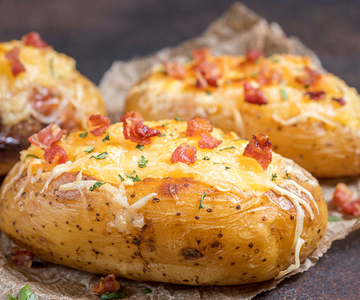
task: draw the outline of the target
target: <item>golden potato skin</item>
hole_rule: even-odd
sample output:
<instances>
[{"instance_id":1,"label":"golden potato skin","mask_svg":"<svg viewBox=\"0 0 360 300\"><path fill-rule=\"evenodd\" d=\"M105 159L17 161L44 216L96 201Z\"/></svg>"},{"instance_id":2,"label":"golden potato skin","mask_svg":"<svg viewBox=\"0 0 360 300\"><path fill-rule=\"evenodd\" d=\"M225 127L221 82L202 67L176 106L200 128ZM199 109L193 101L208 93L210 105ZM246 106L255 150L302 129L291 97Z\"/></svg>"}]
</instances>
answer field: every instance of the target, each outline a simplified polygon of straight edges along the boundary
<instances>
[{"instance_id":1,"label":"golden potato skin","mask_svg":"<svg viewBox=\"0 0 360 300\"><path fill-rule=\"evenodd\" d=\"M76 69L74 60L64 54L58 53L50 47L44 49L26 45L22 41L14 40L13 41L0 43L0 157L0 176L6 174L19 158L18 153L29 146L28 137L37 132L51 122L55 122L68 131L75 131L85 129L87 118L93 114L106 114L105 107L101 96L96 86L89 80L80 74ZM19 48L19 60L26 70L14 76L11 70L11 65L5 54L15 48ZM40 96L33 96L47 93L43 90L49 88L51 92L47 99L48 103L42 106L41 102L45 103L45 100L31 100ZM60 108L58 114L55 107Z\"/></svg>"},{"instance_id":2,"label":"golden potato skin","mask_svg":"<svg viewBox=\"0 0 360 300\"><path fill-rule=\"evenodd\" d=\"M356 90L347 86L345 82L330 73L323 74L310 88L301 84L295 78L307 77L304 67L316 69L308 57L279 54L260 59L258 63L248 63L245 57L220 56L207 58L211 62L217 62L223 75L218 81L219 86L200 89L195 86L196 78L194 70L194 60L185 65L186 77L182 80L177 80L165 74L162 66L158 66L130 89L126 99L126 111L139 110L147 121L179 117L185 120L197 116L205 117L211 120L215 126L227 131L235 131L242 137L250 139L252 135L260 132L269 136L278 153L293 160L318 178L360 175L360 142L358 135L360 128L359 116L360 112L360 98ZM281 76L281 83L268 83L260 86L269 104L261 105L244 102L243 81L248 81L255 87L259 87L259 74L262 70L278 72ZM325 99L311 100L306 93L310 91L325 91ZM346 105L341 105L332 98L345 99Z\"/></svg>"},{"instance_id":3,"label":"golden potato skin","mask_svg":"<svg viewBox=\"0 0 360 300\"><path fill-rule=\"evenodd\" d=\"M139 212L144 214L146 224L141 230L133 229L130 235L118 232L114 227L109 231L108 223L114 220L113 204L102 191L86 192L84 197L60 197L56 191L60 178L52 182L44 194L39 193L45 179L40 180L34 184L28 184L19 200L13 201L14 195L26 178L21 178L2 198L0 203L1 229L18 244L28 249L37 256L45 260L94 273L103 274L113 273L119 276L135 280L164 282L194 285L233 285L264 281L273 278L293 262L294 256L291 248L296 221L296 212L293 207L288 210L282 210L265 196L243 199L231 193L220 192L210 186L191 178L173 179L147 179L125 189L131 204L155 190L159 195L147 203ZM322 198L320 187L311 190L321 213L312 221L306 212L302 237L306 241L301 251L300 257L303 261L318 245L325 236L327 221L327 207ZM199 199L204 192L208 193L203 203L206 208L199 211ZM5 184L18 171L16 166L5 180ZM177 201L172 197L170 189L176 191L181 201ZM311 204L312 210L316 215L316 208ZM279 198L275 193L272 197Z\"/></svg>"}]
</instances>

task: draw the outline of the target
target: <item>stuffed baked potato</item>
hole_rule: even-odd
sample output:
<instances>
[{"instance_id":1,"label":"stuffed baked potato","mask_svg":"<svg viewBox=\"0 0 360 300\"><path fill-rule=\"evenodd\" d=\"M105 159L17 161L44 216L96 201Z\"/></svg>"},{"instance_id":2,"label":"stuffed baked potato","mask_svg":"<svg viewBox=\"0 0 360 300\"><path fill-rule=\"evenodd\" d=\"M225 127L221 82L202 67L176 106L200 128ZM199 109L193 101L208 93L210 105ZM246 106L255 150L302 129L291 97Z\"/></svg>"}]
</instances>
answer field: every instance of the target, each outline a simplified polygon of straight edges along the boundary
<instances>
[{"instance_id":1,"label":"stuffed baked potato","mask_svg":"<svg viewBox=\"0 0 360 300\"><path fill-rule=\"evenodd\" d=\"M265 58L257 51L249 51L246 56L233 57L229 56L212 57L206 49L193 52L194 60L184 65L168 62L158 66L130 89L126 101L126 111L139 110L147 120L154 120L178 117L185 119L200 116L210 119L214 125L226 131L233 130L243 137L249 138L258 131L269 136L277 152L284 156L292 159L317 177L328 177L351 176L360 174L360 141L358 137L360 126L360 98L355 89L349 87L339 78L329 73L320 74L309 58L300 56L280 54Z\"/></svg>"},{"instance_id":2,"label":"stuffed baked potato","mask_svg":"<svg viewBox=\"0 0 360 300\"><path fill-rule=\"evenodd\" d=\"M47 43L42 40L38 34L33 32L24 36L21 41L15 40L8 42L0 43L0 171L0 176L6 174L19 158L19 152L29 146L27 138L53 121L65 129L74 131L86 129L86 121L90 115L98 113L105 114L105 108L101 97L96 86L76 70L74 60L66 55L57 53Z\"/></svg>"},{"instance_id":3,"label":"stuffed baked potato","mask_svg":"<svg viewBox=\"0 0 360 300\"><path fill-rule=\"evenodd\" d=\"M123 122L107 127L101 119L98 123L97 134L80 132L61 137L55 127L46 139L35 135L32 140L33 145L21 154L21 159L7 176L1 189L0 210L0 229L17 243L44 260L99 274L110 273L135 280L156 281L194 285L231 285L258 282L285 275L295 269L315 249L325 236L327 221L327 209L317 180L295 163L272 152L270 143L266 136L256 134L250 142L239 138L235 133L212 129L211 123L201 117L184 122L173 120L143 123L139 115L133 112L122 118Z\"/></svg>"}]
</instances>

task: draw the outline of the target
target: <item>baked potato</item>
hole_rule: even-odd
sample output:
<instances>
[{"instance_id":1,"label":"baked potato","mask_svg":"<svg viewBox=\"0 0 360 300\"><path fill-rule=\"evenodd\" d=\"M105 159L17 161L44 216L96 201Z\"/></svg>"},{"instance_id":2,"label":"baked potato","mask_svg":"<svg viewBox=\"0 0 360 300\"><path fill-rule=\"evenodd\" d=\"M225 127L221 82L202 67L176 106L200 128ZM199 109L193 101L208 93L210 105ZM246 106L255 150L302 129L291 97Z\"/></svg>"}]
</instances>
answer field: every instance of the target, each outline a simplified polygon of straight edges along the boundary
<instances>
[{"instance_id":1,"label":"baked potato","mask_svg":"<svg viewBox=\"0 0 360 300\"><path fill-rule=\"evenodd\" d=\"M29 146L28 137L37 132L51 122L55 122L65 129L71 131L82 130L86 128L86 121L90 115L98 113L105 114L105 108L99 92L96 86L76 70L74 60L68 56L56 52L36 33L32 32L24 36L21 41L16 40L0 43L0 171L0 176L6 174L19 159L19 152Z\"/></svg>"},{"instance_id":2,"label":"baked potato","mask_svg":"<svg viewBox=\"0 0 360 300\"><path fill-rule=\"evenodd\" d=\"M172 119L144 123L139 115L133 112L122 118L123 122L100 128L102 132L99 136L82 132L72 133L46 145L58 152L50 157L48 148L35 136L40 147L33 145L21 153L21 159L6 177L1 189L0 210L0 228L11 239L44 260L99 274L110 274L140 281L156 281L190 285L233 285L259 282L283 276L296 268L323 240L327 226L327 207L316 179L292 161L272 152L271 144L265 135L255 135L250 142L240 138L233 132L224 132L211 126L210 122L202 118L196 118L185 122ZM54 136L60 131L53 131Z\"/></svg>"},{"instance_id":3,"label":"baked potato","mask_svg":"<svg viewBox=\"0 0 360 300\"><path fill-rule=\"evenodd\" d=\"M129 90L126 100L126 111L136 110L142 113L146 120L158 120L178 117L186 119L196 116L206 117L216 126L226 131L233 130L242 137L249 138L254 134L260 132L269 136L277 153L292 159L316 177L329 177L352 176L360 174L360 141L358 137L360 126L360 98L356 90L347 86L345 82L330 73L321 74L308 57L285 54L278 54L265 58L257 50L249 51L246 56L226 56L212 57L207 50L194 51L194 59L183 65L177 63L167 62L156 67Z\"/></svg>"}]
</instances>

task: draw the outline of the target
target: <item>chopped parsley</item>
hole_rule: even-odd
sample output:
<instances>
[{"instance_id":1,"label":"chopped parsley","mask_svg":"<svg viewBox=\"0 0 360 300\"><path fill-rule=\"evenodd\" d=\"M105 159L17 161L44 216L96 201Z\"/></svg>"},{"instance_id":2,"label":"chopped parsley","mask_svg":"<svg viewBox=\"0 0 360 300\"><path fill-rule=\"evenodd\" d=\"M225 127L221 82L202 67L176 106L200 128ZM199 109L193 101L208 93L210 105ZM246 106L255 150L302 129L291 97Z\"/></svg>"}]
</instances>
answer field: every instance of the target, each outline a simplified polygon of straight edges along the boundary
<instances>
[{"instance_id":1,"label":"chopped parsley","mask_svg":"<svg viewBox=\"0 0 360 300\"><path fill-rule=\"evenodd\" d=\"M255 77L259 74L257 72L253 72L251 76L254 77Z\"/></svg>"},{"instance_id":2,"label":"chopped parsley","mask_svg":"<svg viewBox=\"0 0 360 300\"><path fill-rule=\"evenodd\" d=\"M30 285L25 285L20 291L18 297L19 300L37 300L37 298L34 293L32 293L30 289ZM18 300L10 294L8 294L8 299L11 300Z\"/></svg>"},{"instance_id":3,"label":"chopped parsley","mask_svg":"<svg viewBox=\"0 0 360 300\"><path fill-rule=\"evenodd\" d=\"M57 77L61 80L64 80L64 76L60 75Z\"/></svg>"},{"instance_id":4,"label":"chopped parsley","mask_svg":"<svg viewBox=\"0 0 360 300\"><path fill-rule=\"evenodd\" d=\"M177 121L181 121L182 120L178 117L173 118Z\"/></svg>"},{"instance_id":5,"label":"chopped parsley","mask_svg":"<svg viewBox=\"0 0 360 300\"><path fill-rule=\"evenodd\" d=\"M339 217L329 216L328 219L329 222L337 222L342 220L339 218Z\"/></svg>"},{"instance_id":6,"label":"chopped parsley","mask_svg":"<svg viewBox=\"0 0 360 300\"><path fill-rule=\"evenodd\" d=\"M211 95L213 93L209 91L204 92L208 95Z\"/></svg>"},{"instance_id":7,"label":"chopped parsley","mask_svg":"<svg viewBox=\"0 0 360 300\"><path fill-rule=\"evenodd\" d=\"M55 78L54 62L54 58L51 58L49 62L49 66L50 72L52 77Z\"/></svg>"},{"instance_id":8,"label":"chopped parsley","mask_svg":"<svg viewBox=\"0 0 360 300\"><path fill-rule=\"evenodd\" d=\"M304 181L305 183L309 181L309 179L308 179Z\"/></svg>"},{"instance_id":9,"label":"chopped parsley","mask_svg":"<svg viewBox=\"0 0 360 300\"><path fill-rule=\"evenodd\" d=\"M121 299L127 296L127 294L123 292L118 291L116 292L107 292L100 296L100 297L102 300L117 299Z\"/></svg>"},{"instance_id":10,"label":"chopped parsley","mask_svg":"<svg viewBox=\"0 0 360 300\"><path fill-rule=\"evenodd\" d=\"M279 61L279 59L277 58L273 58L272 57L271 62L276 63L280 62Z\"/></svg>"},{"instance_id":11,"label":"chopped parsley","mask_svg":"<svg viewBox=\"0 0 360 300\"><path fill-rule=\"evenodd\" d=\"M160 126L164 127L166 126L169 125L169 123L165 123Z\"/></svg>"},{"instance_id":12,"label":"chopped parsley","mask_svg":"<svg viewBox=\"0 0 360 300\"><path fill-rule=\"evenodd\" d=\"M88 154L92 152L94 152L92 151L96 148L94 147L89 147L82 152L86 152Z\"/></svg>"},{"instance_id":13,"label":"chopped parsley","mask_svg":"<svg viewBox=\"0 0 360 300\"><path fill-rule=\"evenodd\" d=\"M139 167L142 168L146 167L146 163L148 163L148 159L147 161L143 155L141 155L141 159L138 163Z\"/></svg>"},{"instance_id":14,"label":"chopped parsley","mask_svg":"<svg viewBox=\"0 0 360 300\"><path fill-rule=\"evenodd\" d=\"M272 178L271 177L271 181L273 181L278 177L276 173L271 174Z\"/></svg>"},{"instance_id":15,"label":"chopped parsley","mask_svg":"<svg viewBox=\"0 0 360 300\"><path fill-rule=\"evenodd\" d=\"M88 131L86 131L84 132L80 134L79 133L79 137L83 138L87 138L86 137L88 133Z\"/></svg>"},{"instance_id":16,"label":"chopped parsley","mask_svg":"<svg viewBox=\"0 0 360 300\"><path fill-rule=\"evenodd\" d=\"M210 160L210 157L206 156L204 156L203 160Z\"/></svg>"},{"instance_id":17,"label":"chopped parsley","mask_svg":"<svg viewBox=\"0 0 360 300\"><path fill-rule=\"evenodd\" d=\"M38 158L39 160L39 157L35 155L31 154L27 154L24 159L23 162L24 163L28 157Z\"/></svg>"},{"instance_id":18,"label":"chopped parsley","mask_svg":"<svg viewBox=\"0 0 360 300\"><path fill-rule=\"evenodd\" d=\"M143 294L147 294L152 292L153 291L149 288L145 288L142 292Z\"/></svg>"},{"instance_id":19,"label":"chopped parsley","mask_svg":"<svg viewBox=\"0 0 360 300\"><path fill-rule=\"evenodd\" d=\"M103 142L110 141L109 134L108 132L102 141Z\"/></svg>"},{"instance_id":20,"label":"chopped parsley","mask_svg":"<svg viewBox=\"0 0 360 300\"><path fill-rule=\"evenodd\" d=\"M288 173L286 169L285 171L285 176L282 178L287 179L291 179L291 177Z\"/></svg>"},{"instance_id":21,"label":"chopped parsley","mask_svg":"<svg viewBox=\"0 0 360 300\"><path fill-rule=\"evenodd\" d=\"M124 181L125 180L119 173L118 175L121 181Z\"/></svg>"},{"instance_id":22,"label":"chopped parsley","mask_svg":"<svg viewBox=\"0 0 360 300\"><path fill-rule=\"evenodd\" d=\"M98 182L94 183L94 185L90 187L90 191L92 191L96 189L105 184L107 183L105 182L96 181Z\"/></svg>"},{"instance_id":23,"label":"chopped parsley","mask_svg":"<svg viewBox=\"0 0 360 300\"><path fill-rule=\"evenodd\" d=\"M288 100L287 94L285 90L281 88L280 90L281 92L281 96L283 100Z\"/></svg>"},{"instance_id":24,"label":"chopped parsley","mask_svg":"<svg viewBox=\"0 0 360 300\"><path fill-rule=\"evenodd\" d=\"M107 157L108 153L107 152L103 152L100 154L95 156L93 155L89 158L92 159L90 158L100 159L105 159Z\"/></svg>"},{"instance_id":25,"label":"chopped parsley","mask_svg":"<svg viewBox=\"0 0 360 300\"><path fill-rule=\"evenodd\" d=\"M236 149L236 147L235 146L231 146L229 147L223 148L218 151L221 151L231 149Z\"/></svg>"},{"instance_id":26,"label":"chopped parsley","mask_svg":"<svg viewBox=\"0 0 360 300\"><path fill-rule=\"evenodd\" d=\"M173 132L171 130L170 136L174 137L173 136Z\"/></svg>"},{"instance_id":27,"label":"chopped parsley","mask_svg":"<svg viewBox=\"0 0 360 300\"><path fill-rule=\"evenodd\" d=\"M260 64L260 60L258 58L255 62L256 65L259 65Z\"/></svg>"},{"instance_id":28,"label":"chopped parsley","mask_svg":"<svg viewBox=\"0 0 360 300\"><path fill-rule=\"evenodd\" d=\"M126 173L125 172L126 177L130 179L132 179L133 182L140 181L141 181L141 180L137 174L135 177Z\"/></svg>"},{"instance_id":29,"label":"chopped parsley","mask_svg":"<svg viewBox=\"0 0 360 300\"><path fill-rule=\"evenodd\" d=\"M160 135L158 135L158 137L162 137L166 135L164 133Z\"/></svg>"},{"instance_id":30,"label":"chopped parsley","mask_svg":"<svg viewBox=\"0 0 360 300\"><path fill-rule=\"evenodd\" d=\"M227 170L231 168L227 166L226 167L225 165L225 170Z\"/></svg>"},{"instance_id":31,"label":"chopped parsley","mask_svg":"<svg viewBox=\"0 0 360 300\"><path fill-rule=\"evenodd\" d=\"M143 151L143 150L145 146L143 145L138 144L136 147L138 150Z\"/></svg>"},{"instance_id":32,"label":"chopped parsley","mask_svg":"<svg viewBox=\"0 0 360 300\"><path fill-rule=\"evenodd\" d=\"M70 133L71 132L68 132L64 139L65 140L69 137Z\"/></svg>"},{"instance_id":33,"label":"chopped parsley","mask_svg":"<svg viewBox=\"0 0 360 300\"><path fill-rule=\"evenodd\" d=\"M201 197L200 203L199 206L199 213L200 211L200 210L205 208L203 205L203 201L207 194L208 193L204 193Z\"/></svg>"}]
</instances>

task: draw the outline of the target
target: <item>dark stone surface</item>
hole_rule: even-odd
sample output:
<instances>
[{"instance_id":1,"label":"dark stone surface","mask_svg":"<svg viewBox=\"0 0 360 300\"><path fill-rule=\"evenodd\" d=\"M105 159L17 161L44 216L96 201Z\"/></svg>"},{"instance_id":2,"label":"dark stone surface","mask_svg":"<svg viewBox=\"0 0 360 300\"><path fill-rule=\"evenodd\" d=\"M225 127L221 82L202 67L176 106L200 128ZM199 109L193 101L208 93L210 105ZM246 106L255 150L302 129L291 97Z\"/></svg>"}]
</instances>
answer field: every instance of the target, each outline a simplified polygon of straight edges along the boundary
<instances>
[{"instance_id":1,"label":"dark stone surface","mask_svg":"<svg viewBox=\"0 0 360 300\"><path fill-rule=\"evenodd\" d=\"M78 63L78 70L98 84L103 74L115 59L125 60L148 54L167 46L175 46L183 41L201 34L208 24L223 13L233 1L227 0L162 0L150 1L128 0L94 0L30 1L20 0L14 1L2 0L0 4L0 40L4 41L20 37L31 30L37 31L57 50L75 58ZM333 0L304 0L300 1L280 0L259 0L255 1L245 0L243 2L268 20L278 22L287 34L297 36L310 48L318 54L325 68L342 78L350 85L360 90L360 4L358 0L345 1ZM360 299L359 293L360 263L359 257L360 249L360 231L350 234L345 240L335 242L333 246L317 264L307 272L284 280L275 290L261 294L255 299Z\"/></svg>"}]
</instances>

